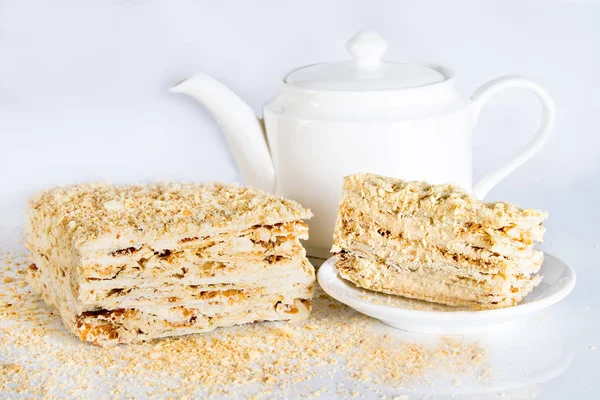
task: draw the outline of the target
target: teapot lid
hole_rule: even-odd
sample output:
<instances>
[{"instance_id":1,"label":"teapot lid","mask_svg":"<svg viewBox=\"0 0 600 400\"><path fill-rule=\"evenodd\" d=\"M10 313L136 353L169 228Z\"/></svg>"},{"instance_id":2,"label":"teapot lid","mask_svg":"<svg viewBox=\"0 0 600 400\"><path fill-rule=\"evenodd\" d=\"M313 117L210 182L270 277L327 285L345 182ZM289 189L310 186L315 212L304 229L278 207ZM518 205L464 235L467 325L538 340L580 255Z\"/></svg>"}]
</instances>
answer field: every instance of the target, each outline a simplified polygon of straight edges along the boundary
<instances>
[{"instance_id":1,"label":"teapot lid","mask_svg":"<svg viewBox=\"0 0 600 400\"><path fill-rule=\"evenodd\" d=\"M370 91L413 88L431 85L446 80L445 75L438 71L425 65L414 63L396 63L383 61L382 57L387 48L387 41L380 35L373 31L360 31L348 41L346 47L353 59L352 61L323 63L306 66L293 71L285 77L284 81L289 84L303 88L315 90L336 91Z\"/></svg>"}]
</instances>

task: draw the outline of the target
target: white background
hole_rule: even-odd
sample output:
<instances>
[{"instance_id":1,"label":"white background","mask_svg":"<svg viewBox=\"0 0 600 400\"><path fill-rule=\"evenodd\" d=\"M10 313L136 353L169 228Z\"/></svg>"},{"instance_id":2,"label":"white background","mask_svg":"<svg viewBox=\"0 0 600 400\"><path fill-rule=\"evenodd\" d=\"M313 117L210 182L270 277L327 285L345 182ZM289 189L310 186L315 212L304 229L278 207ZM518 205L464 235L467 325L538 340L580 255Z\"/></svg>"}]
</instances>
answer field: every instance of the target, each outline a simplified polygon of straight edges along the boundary
<instances>
[{"instance_id":1,"label":"white background","mask_svg":"<svg viewBox=\"0 0 600 400\"><path fill-rule=\"evenodd\" d=\"M581 281L571 301L577 310L598 302L592 295L600 253L594 246L600 243L600 61L600 6L593 1L313 1L32 1L0 0L0 220L3 225L19 223L25 200L34 190L56 184L90 180L122 182L168 179L238 181L239 176L224 139L208 113L190 99L167 93L169 86L196 71L206 71L229 85L259 113L261 104L276 93L278 79L293 67L317 62L347 59L344 42L360 29L375 29L389 40L387 59L436 62L453 68L466 95L481 83L502 74L521 74L543 85L557 101L558 117L556 131L542 152L490 192L489 198L550 210L546 248L575 265ZM535 97L516 90L494 98L483 112L474 140L475 181L523 147L534 134L540 111ZM587 341L597 336L598 323L585 328ZM585 387L566 380L561 390ZM582 343L581 352L586 354L588 343Z\"/></svg>"},{"instance_id":2,"label":"white background","mask_svg":"<svg viewBox=\"0 0 600 400\"><path fill-rule=\"evenodd\" d=\"M558 104L557 130L542 153L498 186L489 197L547 209L553 214L548 226L558 222L575 230L573 211L581 218L599 214L589 193L600 185L600 133L598 121L600 110L600 6L570 1L394 1L252 1L0 1L0 140L0 209L5 220L19 220L23 202L33 188L84 180L130 181L163 179L232 180L240 179L223 137L208 113L191 100L166 92L170 85L196 71L207 71L228 84L259 113L261 104L276 93L278 79L293 67L316 62L347 59L344 42L359 29L376 29L389 40L388 59L437 62L454 68L466 95L490 78L504 74L521 74L545 86ZM475 136L475 180L510 157L532 137L540 111L536 99L528 93L515 91L497 96L484 111Z\"/></svg>"}]
</instances>

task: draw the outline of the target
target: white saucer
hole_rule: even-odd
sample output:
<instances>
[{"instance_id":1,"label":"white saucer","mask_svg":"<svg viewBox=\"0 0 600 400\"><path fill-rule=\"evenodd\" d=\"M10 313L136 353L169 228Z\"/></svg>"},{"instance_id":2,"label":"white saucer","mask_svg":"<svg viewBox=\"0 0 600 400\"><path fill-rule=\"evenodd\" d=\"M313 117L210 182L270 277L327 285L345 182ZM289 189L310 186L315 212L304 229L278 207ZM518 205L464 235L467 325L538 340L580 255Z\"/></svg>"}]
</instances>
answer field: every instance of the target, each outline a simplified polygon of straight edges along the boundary
<instances>
[{"instance_id":1,"label":"white saucer","mask_svg":"<svg viewBox=\"0 0 600 400\"><path fill-rule=\"evenodd\" d=\"M563 299L573 290L576 280L576 275L572 267L558 258L546 253L540 273L543 277L542 282L517 306L499 309L477 311L464 308L453 307L374 292L356 286L340 277L335 264L335 257L330 258L318 269L318 280L320 285L328 295L362 313L375 318L392 327L412 332L436 334L462 334L496 330L500 324L504 325L530 315Z\"/></svg>"}]
</instances>

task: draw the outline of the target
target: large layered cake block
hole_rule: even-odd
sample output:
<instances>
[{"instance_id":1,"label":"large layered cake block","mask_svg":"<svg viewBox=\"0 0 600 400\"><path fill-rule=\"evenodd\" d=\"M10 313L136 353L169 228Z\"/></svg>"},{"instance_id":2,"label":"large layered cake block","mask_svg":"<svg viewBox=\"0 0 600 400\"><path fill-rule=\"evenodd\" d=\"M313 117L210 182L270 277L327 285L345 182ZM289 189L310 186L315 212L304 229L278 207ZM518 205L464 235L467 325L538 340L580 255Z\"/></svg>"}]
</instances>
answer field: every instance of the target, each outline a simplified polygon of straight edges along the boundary
<instances>
[{"instance_id":1,"label":"large layered cake block","mask_svg":"<svg viewBox=\"0 0 600 400\"><path fill-rule=\"evenodd\" d=\"M368 174L346 176L343 185L343 193L336 225L332 251L339 259L336 265L342 277L362 287L376 291L450 305L472 306L480 309L505 307L517 304L540 282L539 270L543 261L543 253L533 248L534 242L542 242L544 231L542 224L548 213L531 209L524 209L502 202L488 203L479 201L454 185L431 185L424 182L410 182Z\"/></svg>"},{"instance_id":2,"label":"large layered cake block","mask_svg":"<svg viewBox=\"0 0 600 400\"><path fill-rule=\"evenodd\" d=\"M66 327L82 340L101 345L147 341L157 338L210 331L216 328L259 321L293 320L307 318L314 287L314 269L308 261L300 241L308 238L308 227L303 221L313 215L295 202L237 185L177 183L117 186L92 183L59 187L46 191L30 201L26 213L25 238L33 263L29 269L30 280L34 289L42 294L46 302L58 309Z\"/></svg>"}]
</instances>

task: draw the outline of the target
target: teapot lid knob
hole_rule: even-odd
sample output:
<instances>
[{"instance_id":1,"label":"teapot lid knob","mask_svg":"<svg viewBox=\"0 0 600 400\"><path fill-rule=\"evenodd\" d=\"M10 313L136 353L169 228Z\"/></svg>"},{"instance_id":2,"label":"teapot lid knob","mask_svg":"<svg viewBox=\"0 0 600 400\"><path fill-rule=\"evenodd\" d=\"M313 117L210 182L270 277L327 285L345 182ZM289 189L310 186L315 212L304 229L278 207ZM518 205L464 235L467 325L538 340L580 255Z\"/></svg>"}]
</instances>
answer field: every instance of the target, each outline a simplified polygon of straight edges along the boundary
<instances>
[{"instance_id":1,"label":"teapot lid knob","mask_svg":"<svg viewBox=\"0 0 600 400\"><path fill-rule=\"evenodd\" d=\"M387 42L381 35L374 31L360 31L349 40L346 46L347 50L353 58L354 62L359 69L373 70L378 68L382 63L381 59L388 46Z\"/></svg>"},{"instance_id":2,"label":"teapot lid knob","mask_svg":"<svg viewBox=\"0 0 600 400\"><path fill-rule=\"evenodd\" d=\"M314 90L347 91L362 91L395 90L427 86L447 80L445 74L433 66L425 64L401 62L391 62L382 58L388 47L387 41L377 32L365 30L357 33L346 44L346 48L352 57L352 61L330 62L310 65L294 70L285 77L285 83L304 88Z\"/></svg>"}]
</instances>

